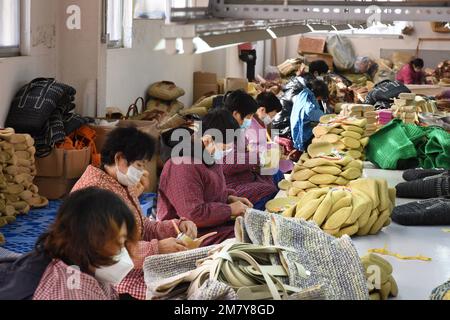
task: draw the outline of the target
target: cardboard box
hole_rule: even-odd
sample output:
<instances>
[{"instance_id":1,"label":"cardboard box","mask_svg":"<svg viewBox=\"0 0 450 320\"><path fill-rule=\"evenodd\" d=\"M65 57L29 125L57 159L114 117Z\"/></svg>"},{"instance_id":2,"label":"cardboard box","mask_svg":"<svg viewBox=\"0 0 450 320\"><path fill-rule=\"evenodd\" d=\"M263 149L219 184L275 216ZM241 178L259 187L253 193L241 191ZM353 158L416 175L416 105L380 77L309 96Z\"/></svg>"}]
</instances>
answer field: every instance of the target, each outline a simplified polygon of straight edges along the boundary
<instances>
[{"instance_id":1,"label":"cardboard box","mask_svg":"<svg viewBox=\"0 0 450 320\"><path fill-rule=\"evenodd\" d=\"M224 92L226 93L230 91L233 91L241 89L247 92L248 86L248 80L243 78L227 78L225 79L224 88Z\"/></svg>"},{"instance_id":2,"label":"cardboard box","mask_svg":"<svg viewBox=\"0 0 450 320\"><path fill-rule=\"evenodd\" d=\"M433 32L440 33L450 33L450 28L446 27L447 22L431 22L431 28Z\"/></svg>"},{"instance_id":3,"label":"cardboard box","mask_svg":"<svg viewBox=\"0 0 450 320\"><path fill-rule=\"evenodd\" d=\"M218 93L217 78L217 74L213 73L203 72L194 72L194 88L193 103L197 102L199 98L208 93L212 93L216 94Z\"/></svg>"},{"instance_id":4,"label":"cardboard box","mask_svg":"<svg viewBox=\"0 0 450 320\"><path fill-rule=\"evenodd\" d=\"M194 85L194 104L203 96L207 95L205 94L210 94L217 95L219 91L218 85L216 84L196 84L198 85Z\"/></svg>"},{"instance_id":5,"label":"cardboard box","mask_svg":"<svg viewBox=\"0 0 450 320\"><path fill-rule=\"evenodd\" d=\"M217 75L216 73L200 72L194 72L194 83L205 84L212 84L217 83Z\"/></svg>"},{"instance_id":6,"label":"cardboard box","mask_svg":"<svg viewBox=\"0 0 450 320\"><path fill-rule=\"evenodd\" d=\"M321 54L325 52L326 46L326 39L320 38L316 38L302 37L299 39L299 43L298 52L303 54L304 53L314 53Z\"/></svg>"},{"instance_id":7,"label":"cardboard box","mask_svg":"<svg viewBox=\"0 0 450 320\"><path fill-rule=\"evenodd\" d=\"M224 94L225 92L225 79L219 79L217 83L218 89L218 93L220 94Z\"/></svg>"},{"instance_id":8,"label":"cardboard box","mask_svg":"<svg viewBox=\"0 0 450 320\"><path fill-rule=\"evenodd\" d=\"M54 149L47 157L43 158L37 158L35 163L37 172L37 176L44 177L60 177L64 175L64 149Z\"/></svg>"},{"instance_id":9,"label":"cardboard box","mask_svg":"<svg viewBox=\"0 0 450 320\"><path fill-rule=\"evenodd\" d=\"M37 177L55 177L67 179L75 179L81 177L89 164L91 159L91 148L89 147L81 150L67 150L54 148L50 155L44 158L36 158L36 163Z\"/></svg>"},{"instance_id":10,"label":"cardboard box","mask_svg":"<svg viewBox=\"0 0 450 320\"><path fill-rule=\"evenodd\" d=\"M69 194L78 179L68 179L60 177L35 177L34 183L39 189L39 194L51 200L57 200L62 198Z\"/></svg>"},{"instance_id":11,"label":"cardboard box","mask_svg":"<svg viewBox=\"0 0 450 320\"><path fill-rule=\"evenodd\" d=\"M304 55L305 61L309 64L314 61L320 60L324 60L327 64L330 70L331 71L332 71L334 67L333 64L333 56L329 54L323 53L325 54L308 54Z\"/></svg>"},{"instance_id":12,"label":"cardboard box","mask_svg":"<svg viewBox=\"0 0 450 320\"><path fill-rule=\"evenodd\" d=\"M108 134L113 130L118 127L123 127L134 126L146 133L151 135L154 139L158 140L160 136L159 128L158 130L157 125L158 125L157 121L130 120L120 120L116 126L111 126L89 125L90 129L91 127L96 133L95 142L97 151L101 153L101 151L106 141ZM116 122L115 120L111 122Z\"/></svg>"}]
</instances>

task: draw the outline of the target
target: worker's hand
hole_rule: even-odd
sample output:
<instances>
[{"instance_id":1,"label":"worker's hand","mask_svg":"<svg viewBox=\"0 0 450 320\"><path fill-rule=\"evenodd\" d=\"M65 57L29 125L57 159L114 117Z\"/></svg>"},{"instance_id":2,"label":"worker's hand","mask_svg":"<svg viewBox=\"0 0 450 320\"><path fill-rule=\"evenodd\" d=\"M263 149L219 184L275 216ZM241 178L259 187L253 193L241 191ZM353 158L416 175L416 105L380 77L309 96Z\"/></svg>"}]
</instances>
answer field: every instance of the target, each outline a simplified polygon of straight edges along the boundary
<instances>
[{"instance_id":1,"label":"worker's hand","mask_svg":"<svg viewBox=\"0 0 450 320\"><path fill-rule=\"evenodd\" d=\"M146 170L143 171L143 176L141 178L140 182L142 185L144 189L144 191L150 189L150 173Z\"/></svg>"},{"instance_id":2,"label":"worker's hand","mask_svg":"<svg viewBox=\"0 0 450 320\"><path fill-rule=\"evenodd\" d=\"M235 203L236 202L240 202L247 206L247 207L252 208L253 208L253 204L246 198L239 197L235 196L229 196L228 199L228 203L231 204Z\"/></svg>"},{"instance_id":3,"label":"worker's hand","mask_svg":"<svg viewBox=\"0 0 450 320\"><path fill-rule=\"evenodd\" d=\"M187 251L188 249L183 241L173 238L167 238L169 239L160 240L158 243L159 254L166 254L179 252L183 251Z\"/></svg>"},{"instance_id":4,"label":"worker's hand","mask_svg":"<svg viewBox=\"0 0 450 320\"><path fill-rule=\"evenodd\" d=\"M144 193L145 189L142 183L140 181L135 187L136 196L139 197Z\"/></svg>"},{"instance_id":5,"label":"worker's hand","mask_svg":"<svg viewBox=\"0 0 450 320\"><path fill-rule=\"evenodd\" d=\"M298 162L300 157L302 154L303 153L299 151L294 149L294 150L291 151L288 156L288 159L294 162Z\"/></svg>"},{"instance_id":6,"label":"worker's hand","mask_svg":"<svg viewBox=\"0 0 450 320\"><path fill-rule=\"evenodd\" d=\"M231 218L234 219L237 217L242 216L246 213L246 211L249 207L243 203L239 201L230 204L231 210Z\"/></svg>"},{"instance_id":7,"label":"worker's hand","mask_svg":"<svg viewBox=\"0 0 450 320\"><path fill-rule=\"evenodd\" d=\"M180 231L192 239L196 239L198 234L197 227L195 223L191 221L182 221L179 225L179 227Z\"/></svg>"}]
</instances>

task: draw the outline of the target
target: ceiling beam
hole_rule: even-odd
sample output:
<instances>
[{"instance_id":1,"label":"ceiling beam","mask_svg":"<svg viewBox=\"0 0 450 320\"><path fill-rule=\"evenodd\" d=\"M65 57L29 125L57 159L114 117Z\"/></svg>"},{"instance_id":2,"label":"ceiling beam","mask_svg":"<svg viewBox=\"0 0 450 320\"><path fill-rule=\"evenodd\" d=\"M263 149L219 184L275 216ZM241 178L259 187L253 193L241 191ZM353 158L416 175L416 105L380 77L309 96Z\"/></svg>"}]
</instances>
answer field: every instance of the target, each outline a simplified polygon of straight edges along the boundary
<instances>
[{"instance_id":1,"label":"ceiling beam","mask_svg":"<svg viewBox=\"0 0 450 320\"><path fill-rule=\"evenodd\" d=\"M405 21L450 21L450 1L424 1L418 2L414 1L402 2L382 2L374 1L370 2L354 1L291 1L278 0L273 1L249 0L238 1L232 0L211 0L210 5L210 13L215 17L221 18L242 19L261 19L320 20L349 21L353 20L362 21L378 21L382 22Z\"/></svg>"}]
</instances>

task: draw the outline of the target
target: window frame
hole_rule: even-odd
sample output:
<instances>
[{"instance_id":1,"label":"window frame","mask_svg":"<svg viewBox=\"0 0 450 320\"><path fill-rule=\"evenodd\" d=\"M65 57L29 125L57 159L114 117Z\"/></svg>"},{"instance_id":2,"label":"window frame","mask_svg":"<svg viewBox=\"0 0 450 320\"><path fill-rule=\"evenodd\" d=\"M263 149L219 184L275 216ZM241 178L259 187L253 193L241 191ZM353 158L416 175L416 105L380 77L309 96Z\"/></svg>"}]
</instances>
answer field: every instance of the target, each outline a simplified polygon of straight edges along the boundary
<instances>
[{"instance_id":1,"label":"window frame","mask_svg":"<svg viewBox=\"0 0 450 320\"><path fill-rule=\"evenodd\" d=\"M21 55L22 44L23 36L23 29L22 25L23 21L23 10L24 4L22 0L15 0L17 1L18 9L18 29L17 31L19 36L17 45L5 46L0 45L0 59L6 58L17 57Z\"/></svg>"}]
</instances>

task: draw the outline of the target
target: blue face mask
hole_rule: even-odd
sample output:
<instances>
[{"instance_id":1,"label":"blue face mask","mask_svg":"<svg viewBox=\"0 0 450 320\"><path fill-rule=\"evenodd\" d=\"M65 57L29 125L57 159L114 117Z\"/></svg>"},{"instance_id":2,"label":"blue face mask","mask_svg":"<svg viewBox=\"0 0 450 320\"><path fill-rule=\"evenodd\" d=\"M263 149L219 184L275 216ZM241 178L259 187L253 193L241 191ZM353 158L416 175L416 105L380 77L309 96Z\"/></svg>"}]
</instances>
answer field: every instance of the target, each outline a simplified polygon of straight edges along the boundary
<instances>
[{"instance_id":1,"label":"blue face mask","mask_svg":"<svg viewBox=\"0 0 450 320\"><path fill-rule=\"evenodd\" d=\"M246 129L250 128L252 121L251 119L244 119L244 121L242 125L241 124L241 129Z\"/></svg>"}]
</instances>

